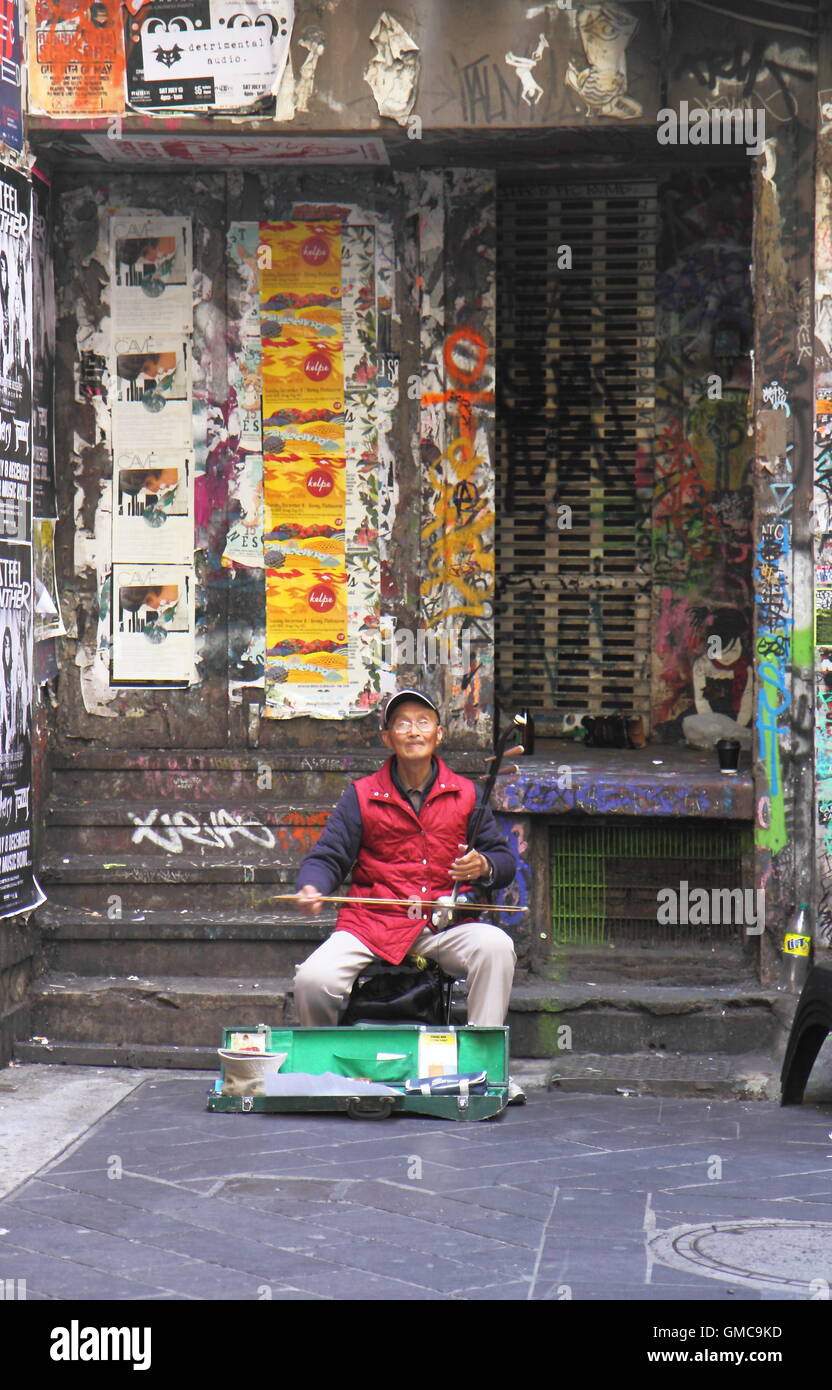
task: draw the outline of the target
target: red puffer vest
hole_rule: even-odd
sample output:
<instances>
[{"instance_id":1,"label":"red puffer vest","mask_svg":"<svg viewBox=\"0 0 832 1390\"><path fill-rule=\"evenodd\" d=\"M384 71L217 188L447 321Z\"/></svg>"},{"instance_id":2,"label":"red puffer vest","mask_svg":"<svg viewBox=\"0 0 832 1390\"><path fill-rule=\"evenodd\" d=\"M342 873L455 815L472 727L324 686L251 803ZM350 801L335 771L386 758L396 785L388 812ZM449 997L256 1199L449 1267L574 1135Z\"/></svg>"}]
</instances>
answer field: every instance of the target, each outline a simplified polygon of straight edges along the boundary
<instances>
[{"instance_id":1,"label":"red puffer vest","mask_svg":"<svg viewBox=\"0 0 832 1390\"><path fill-rule=\"evenodd\" d=\"M378 772L354 782L363 824L361 847L353 867L350 903L340 909L335 930L350 931L376 954L391 963L400 963L417 937L432 923L430 909L411 917L405 909L387 912L382 908L360 907L361 897L411 898L434 899L454 888L447 868L459 855L459 845L467 841L468 822L475 803L475 785L468 779L456 775L438 758L438 774L418 816L396 787L391 777L392 757Z\"/></svg>"}]
</instances>

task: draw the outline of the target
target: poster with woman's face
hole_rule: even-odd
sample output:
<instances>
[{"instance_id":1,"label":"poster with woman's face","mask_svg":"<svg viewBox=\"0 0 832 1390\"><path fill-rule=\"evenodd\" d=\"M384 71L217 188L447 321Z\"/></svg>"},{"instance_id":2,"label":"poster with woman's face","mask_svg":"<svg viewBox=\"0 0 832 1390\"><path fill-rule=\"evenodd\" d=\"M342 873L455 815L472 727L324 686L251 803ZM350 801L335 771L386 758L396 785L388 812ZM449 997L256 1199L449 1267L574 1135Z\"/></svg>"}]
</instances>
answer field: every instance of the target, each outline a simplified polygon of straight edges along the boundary
<instances>
[{"instance_id":1,"label":"poster with woman's face","mask_svg":"<svg viewBox=\"0 0 832 1390\"><path fill-rule=\"evenodd\" d=\"M114 563L112 572L113 616L112 684L119 685L189 684L194 677L194 598L192 570L185 565L163 564L150 565Z\"/></svg>"},{"instance_id":2,"label":"poster with woman's face","mask_svg":"<svg viewBox=\"0 0 832 1390\"><path fill-rule=\"evenodd\" d=\"M192 432L189 340L183 337L137 333L117 333L114 337L111 365L113 429L116 450L132 447L139 440L143 450L160 452L189 448Z\"/></svg>"},{"instance_id":3,"label":"poster with woman's face","mask_svg":"<svg viewBox=\"0 0 832 1390\"><path fill-rule=\"evenodd\" d=\"M192 259L190 218L154 217L115 217L111 222L112 317L114 330L118 334L127 330L135 334L183 334L189 332L192 321Z\"/></svg>"},{"instance_id":4,"label":"poster with woman's face","mask_svg":"<svg viewBox=\"0 0 832 1390\"><path fill-rule=\"evenodd\" d=\"M119 449L114 456L113 558L118 562L171 563L191 564L194 545L192 459L183 451L176 453L150 453L137 449Z\"/></svg>"}]
</instances>

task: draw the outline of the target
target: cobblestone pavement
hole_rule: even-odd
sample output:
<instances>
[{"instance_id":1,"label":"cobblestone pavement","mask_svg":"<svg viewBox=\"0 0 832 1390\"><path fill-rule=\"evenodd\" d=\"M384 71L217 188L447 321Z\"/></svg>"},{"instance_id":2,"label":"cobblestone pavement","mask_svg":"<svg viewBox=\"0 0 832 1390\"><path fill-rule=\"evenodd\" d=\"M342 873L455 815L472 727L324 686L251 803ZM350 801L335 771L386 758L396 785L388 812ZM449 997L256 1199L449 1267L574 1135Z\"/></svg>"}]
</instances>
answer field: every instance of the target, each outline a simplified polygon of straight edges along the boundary
<instances>
[{"instance_id":1,"label":"cobblestone pavement","mask_svg":"<svg viewBox=\"0 0 832 1390\"><path fill-rule=\"evenodd\" d=\"M464 1124L397 1115L381 1122L311 1114L212 1114L204 1109L206 1077L167 1077L154 1073L62 1153L0 1202L0 1280L24 1280L28 1300L590 1300L665 1301L812 1300L832 1284L832 1106L813 1105L784 1109L770 1103L531 1093L527 1106L510 1108L498 1122Z\"/></svg>"}]
</instances>

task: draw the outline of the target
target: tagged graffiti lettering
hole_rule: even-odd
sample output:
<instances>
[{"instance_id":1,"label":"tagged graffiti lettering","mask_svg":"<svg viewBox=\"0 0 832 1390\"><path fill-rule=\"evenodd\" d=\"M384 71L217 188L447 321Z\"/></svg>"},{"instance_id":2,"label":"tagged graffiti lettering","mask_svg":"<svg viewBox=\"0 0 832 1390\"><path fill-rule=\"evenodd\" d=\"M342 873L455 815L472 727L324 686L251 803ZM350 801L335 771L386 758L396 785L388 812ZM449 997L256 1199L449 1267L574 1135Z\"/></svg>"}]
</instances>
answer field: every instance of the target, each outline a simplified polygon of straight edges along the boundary
<instances>
[{"instance_id":1,"label":"tagged graffiti lettering","mask_svg":"<svg viewBox=\"0 0 832 1390\"><path fill-rule=\"evenodd\" d=\"M460 437L452 443L446 454L441 456L430 471L435 497L433 516L423 530L423 538L429 547L427 563L428 577L422 584L423 597L428 601L448 583L452 583L462 601L443 610L443 617L459 614L481 615L493 583L494 552L484 543L484 536L491 528L494 518L492 509L483 502L471 505L464 522L457 522L460 515L455 503L460 488L466 488L482 459L475 453L467 439Z\"/></svg>"},{"instance_id":2,"label":"tagged graffiti lettering","mask_svg":"<svg viewBox=\"0 0 832 1390\"><path fill-rule=\"evenodd\" d=\"M136 828L132 836L132 842L137 845L146 841L170 853L182 853L185 843L214 848L233 849L235 836L266 848L273 848L275 844L273 832L256 819L246 819L225 809L213 810L201 818L187 811L163 812L153 809L145 818L130 811L130 816Z\"/></svg>"}]
</instances>

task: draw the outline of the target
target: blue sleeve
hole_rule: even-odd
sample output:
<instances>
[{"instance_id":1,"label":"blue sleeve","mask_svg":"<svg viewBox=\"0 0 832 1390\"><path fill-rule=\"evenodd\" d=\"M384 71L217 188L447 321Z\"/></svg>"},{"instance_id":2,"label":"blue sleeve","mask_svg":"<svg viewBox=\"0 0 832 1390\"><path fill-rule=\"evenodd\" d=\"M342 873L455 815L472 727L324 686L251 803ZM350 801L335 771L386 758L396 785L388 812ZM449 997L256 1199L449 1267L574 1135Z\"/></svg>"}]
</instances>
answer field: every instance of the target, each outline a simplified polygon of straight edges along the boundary
<instances>
[{"instance_id":1,"label":"blue sleeve","mask_svg":"<svg viewBox=\"0 0 832 1390\"><path fill-rule=\"evenodd\" d=\"M325 896L331 894L347 877L357 856L361 844L362 822L358 800L354 787L350 786L344 792L332 812L317 842L301 863L297 874L296 889L310 884Z\"/></svg>"}]
</instances>

